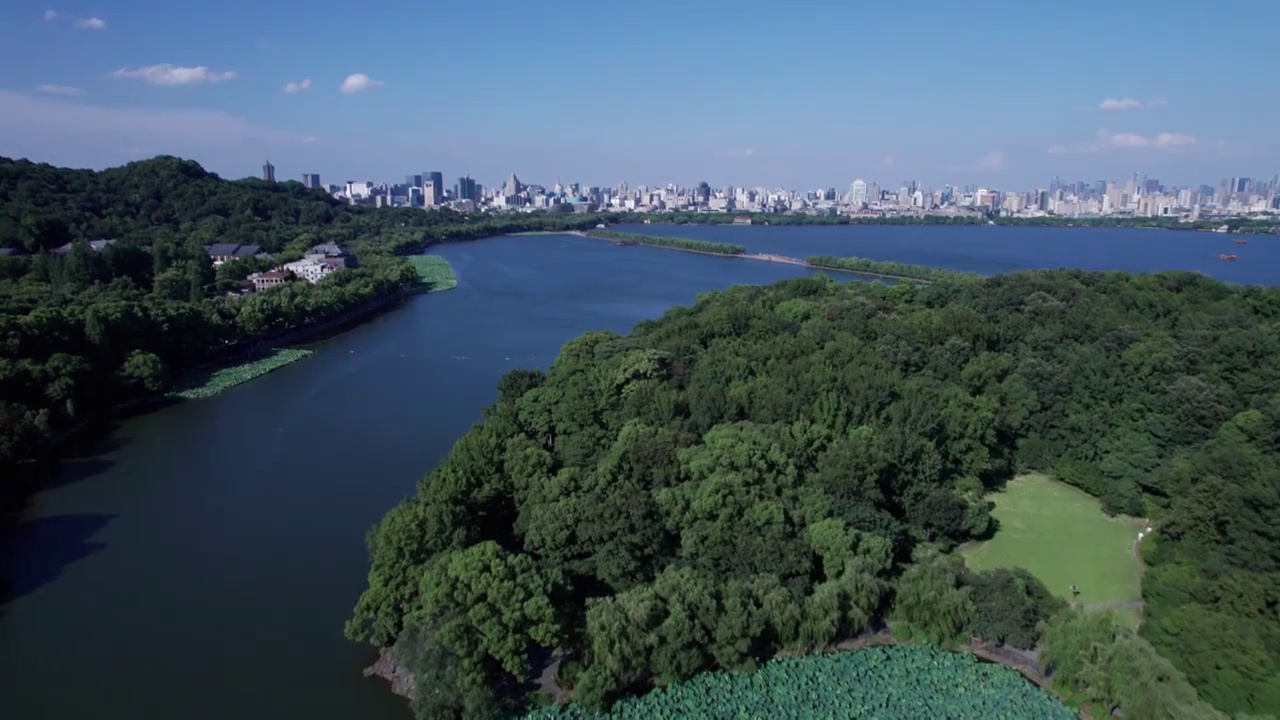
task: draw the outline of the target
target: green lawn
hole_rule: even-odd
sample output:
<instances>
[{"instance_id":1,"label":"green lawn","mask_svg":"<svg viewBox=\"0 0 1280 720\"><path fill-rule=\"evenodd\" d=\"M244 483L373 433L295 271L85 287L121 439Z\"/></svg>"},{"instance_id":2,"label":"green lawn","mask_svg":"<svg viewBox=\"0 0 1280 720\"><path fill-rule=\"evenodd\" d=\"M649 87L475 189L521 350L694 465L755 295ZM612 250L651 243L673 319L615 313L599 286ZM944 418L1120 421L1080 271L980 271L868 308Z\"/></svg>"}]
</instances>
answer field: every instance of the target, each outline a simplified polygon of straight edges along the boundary
<instances>
[{"instance_id":1,"label":"green lawn","mask_svg":"<svg viewBox=\"0 0 1280 720\"><path fill-rule=\"evenodd\" d=\"M450 264L443 257L432 255L407 256L408 261L418 274L420 292L435 292L452 289L457 286L457 278Z\"/></svg>"},{"instance_id":2,"label":"green lawn","mask_svg":"<svg viewBox=\"0 0 1280 720\"><path fill-rule=\"evenodd\" d=\"M1010 481L1005 490L989 498L996 504L993 514L1000 522L999 530L991 540L966 546L960 550L970 568L981 570L1003 567L1022 567L1039 578L1051 592L1069 600L1073 583L1079 590L1078 604L1087 606L1140 600L1141 569L1134 546L1144 521L1127 517L1110 518L1101 511L1099 502L1082 491L1038 474L1029 474ZM1136 609L1125 607L1120 614L1138 617Z\"/></svg>"}]
</instances>

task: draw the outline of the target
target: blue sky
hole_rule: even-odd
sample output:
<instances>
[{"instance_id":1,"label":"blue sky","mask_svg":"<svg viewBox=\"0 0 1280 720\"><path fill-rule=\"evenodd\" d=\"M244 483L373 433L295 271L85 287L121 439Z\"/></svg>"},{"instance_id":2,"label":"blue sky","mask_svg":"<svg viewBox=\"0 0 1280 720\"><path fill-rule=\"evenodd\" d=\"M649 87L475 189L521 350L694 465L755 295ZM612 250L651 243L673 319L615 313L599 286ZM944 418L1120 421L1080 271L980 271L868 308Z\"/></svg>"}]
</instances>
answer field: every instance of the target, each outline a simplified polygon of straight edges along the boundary
<instances>
[{"instance_id":1,"label":"blue sky","mask_svg":"<svg viewBox=\"0 0 1280 720\"><path fill-rule=\"evenodd\" d=\"M697 183L845 188L856 177L895 185L905 179L1014 188L1044 185L1054 174L1069 180L1120 178L1138 170L1172 184L1210 182L1226 176L1269 176L1280 170L1280 80L1276 75L1274 29L1280 22L1280 3L1252 0L1223 4L1182 0L1050 3L998 0L794 3L705 0L582 3L503 0L379 0L367 3L286 0L10 2L0 3L0 154L75 166L104 167L165 152L193 158L226 177L251 175L270 157L280 178L318 171L324 182L401 179L407 173L433 170L495 184L514 171L525 181L646 184Z\"/></svg>"}]
</instances>

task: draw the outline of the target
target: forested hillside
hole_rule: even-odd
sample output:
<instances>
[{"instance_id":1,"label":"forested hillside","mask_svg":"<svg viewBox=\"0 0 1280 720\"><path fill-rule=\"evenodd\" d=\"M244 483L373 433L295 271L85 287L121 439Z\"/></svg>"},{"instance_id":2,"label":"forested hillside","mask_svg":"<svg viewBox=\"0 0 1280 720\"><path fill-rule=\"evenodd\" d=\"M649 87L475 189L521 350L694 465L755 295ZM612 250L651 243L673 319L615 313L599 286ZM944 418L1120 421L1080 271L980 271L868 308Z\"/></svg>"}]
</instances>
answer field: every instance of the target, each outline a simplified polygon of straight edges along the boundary
<instances>
[{"instance_id":1,"label":"forested hillside","mask_svg":"<svg viewBox=\"0 0 1280 720\"><path fill-rule=\"evenodd\" d=\"M192 161L161 157L99 172L67 169L0 158L0 247L32 254L0 257L0 507L20 493L16 463L48 456L59 436L86 421L96 419L121 402L162 392L172 381L193 366L398 292L415 281L416 273L395 255L417 252L433 242L489 236L520 230L581 229L601 221L597 216L537 215L505 219L471 218L450 211L378 210L348 206L296 182L224 181ZM358 254L362 267L337 273L315 285L301 282L244 297L224 297L247 274L300 256L305 249L323 241L343 244ZM237 259L215 269L203 246L214 243L251 243L277 255L273 260ZM117 241L95 251L86 241L101 238ZM74 241L68 255L50 252Z\"/></svg>"},{"instance_id":2,"label":"forested hillside","mask_svg":"<svg viewBox=\"0 0 1280 720\"><path fill-rule=\"evenodd\" d=\"M1271 523L1280 507L1280 290L1230 287L1196 274L1131 275L1057 271L893 287L815 277L709 294L623 337L600 331L568 342L548 373L515 370L500 381L499 400L407 500L389 513L368 538L373 567L347 632L387 648L418 677L418 717L489 717L522 707L530 678L554 648L569 652L558 679L588 709L714 668L752 668L779 653L818 649L888 619L900 633L945 644L977 637L1022 647L1040 644L1057 689L1101 717L1117 711L1127 718L1221 718L1227 713L1280 711L1280 620L1276 617L1280 545ZM992 531L986 492L1028 468L1050 472L1100 497L1108 510L1152 517L1157 531L1146 582L1147 622L1140 638L1104 616L1078 616L1022 572L969 573L949 549Z\"/></svg>"}]
</instances>

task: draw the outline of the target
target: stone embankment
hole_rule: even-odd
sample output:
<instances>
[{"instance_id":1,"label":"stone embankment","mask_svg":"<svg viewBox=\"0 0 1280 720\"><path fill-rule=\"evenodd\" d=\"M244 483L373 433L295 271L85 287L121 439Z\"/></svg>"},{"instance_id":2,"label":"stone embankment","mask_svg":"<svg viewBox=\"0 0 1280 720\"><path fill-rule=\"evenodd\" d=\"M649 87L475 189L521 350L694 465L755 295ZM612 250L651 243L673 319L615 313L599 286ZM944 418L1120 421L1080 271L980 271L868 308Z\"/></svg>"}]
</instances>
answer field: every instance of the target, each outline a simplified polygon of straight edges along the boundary
<instances>
[{"instance_id":1,"label":"stone embankment","mask_svg":"<svg viewBox=\"0 0 1280 720\"><path fill-rule=\"evenodd\" d=\"M391 685L391 689L394 694L411 699L414 691L414 677L409 671L399 665L394 659L390 650L384 650L374 664L364 670L364 677L376 676L387 680Z\"/></svg>"}]
</instances>

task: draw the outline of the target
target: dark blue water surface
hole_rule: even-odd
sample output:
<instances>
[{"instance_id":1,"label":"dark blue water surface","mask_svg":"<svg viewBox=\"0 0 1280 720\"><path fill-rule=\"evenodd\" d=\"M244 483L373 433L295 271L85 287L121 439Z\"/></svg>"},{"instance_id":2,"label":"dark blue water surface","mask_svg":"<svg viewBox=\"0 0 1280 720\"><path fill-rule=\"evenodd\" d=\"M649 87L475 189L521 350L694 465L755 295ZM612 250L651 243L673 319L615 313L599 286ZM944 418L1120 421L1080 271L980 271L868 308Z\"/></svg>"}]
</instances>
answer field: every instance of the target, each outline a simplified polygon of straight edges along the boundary
<instances>
[{"instance_id":1,"label":"dark blue water surface","mask_svg":"<svg viewBox=\"0 0 1280 720\"><path fill-rule=\"evenodd\" d=\"M365 580L364 533L442 458L496 396L496 380L510 368L549 366L563 343L590 329L626 332L641 320L659 317L670 305L691 303L699 293L740 283L769 283L811 273L801 267L634 247L566 236L521 236L438 247L460 276L458 289L413 299L376 319L317 346L315 356L210 399L189 402L122 423L99 454L66 462L58 486L43 492L9 559L19 596L0 611L0 719L279 718L404 720L407 705L359 670L373 660L371 649L342 639L341 628ZM634 230L741 243L757 253L855 255L989 273L1021 268L1060 266L1131 270L1196 269L1233 282L1280 282L1277 238L1253 238L1243 247L1224 235L1128 230L855 227L687 228L644 226ZM1239 263L1214 262L1218 252L1238 252Z\"/></svg>"},{"instance_id":2,"label":"dark blue water surface","mask_svg":"<svg viewBox=\"0 0 1280 720\"><path fill-rule=\"evenodd\" d=\"M1236 235L1200 232L1125 228L1108 229L989 226L696 226L624 225L618 231L741 244L751 253L769 253L800 257L815 255L857 256L878 260L934 266L989 275L1027 269L1075 268L1106 271L1151 272L1166 270L1189 270L1202 272L1229 283L1280 285L1280 236ZM1235 262L1216 260L1218 254L1238 255ZM1236 239L1246 240L1246 245L1235 244Z\"/></svg>"}]
</instances>

